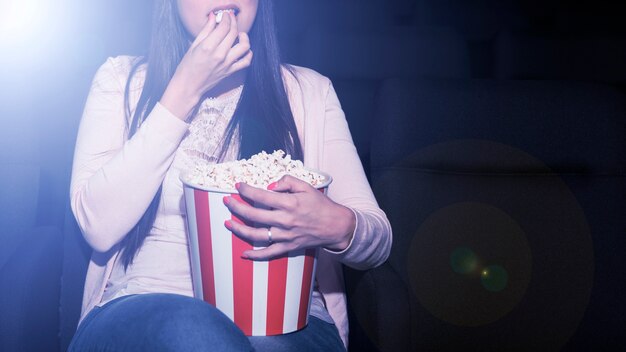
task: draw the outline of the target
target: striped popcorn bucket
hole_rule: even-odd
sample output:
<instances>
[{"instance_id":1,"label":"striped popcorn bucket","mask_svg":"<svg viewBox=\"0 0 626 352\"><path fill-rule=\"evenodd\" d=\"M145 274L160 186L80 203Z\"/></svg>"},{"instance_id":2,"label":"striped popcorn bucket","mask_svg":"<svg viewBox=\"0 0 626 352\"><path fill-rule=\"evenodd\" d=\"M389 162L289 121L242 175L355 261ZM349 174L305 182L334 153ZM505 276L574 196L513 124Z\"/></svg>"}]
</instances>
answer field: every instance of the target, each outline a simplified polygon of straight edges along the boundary
<instances>
[{"instance_id":1,"label":"striped popcorn bucket","mask_svg":"<svg viewBox=\"0 0 626 352\"><path fill-rule=\"evenodd\" d=\"M307 326L317 260L317 249L311 249L293 251L282 257L264 261L254 261L240 258L245 250L262 248L269 243L249 243L241 239L228 230L224 225L224 220L242 221L230 213L223 201L224 196L231 195L238 200L244 202L235 190L223 190L191 184L182 174L186 210L194 296L213 305L225 314L248 336L266 336L284 334L302 329ZM316 188L325 194L332 179L329 175L317 172L325 177L326 181Z\"/></svg>"}]
</instances>

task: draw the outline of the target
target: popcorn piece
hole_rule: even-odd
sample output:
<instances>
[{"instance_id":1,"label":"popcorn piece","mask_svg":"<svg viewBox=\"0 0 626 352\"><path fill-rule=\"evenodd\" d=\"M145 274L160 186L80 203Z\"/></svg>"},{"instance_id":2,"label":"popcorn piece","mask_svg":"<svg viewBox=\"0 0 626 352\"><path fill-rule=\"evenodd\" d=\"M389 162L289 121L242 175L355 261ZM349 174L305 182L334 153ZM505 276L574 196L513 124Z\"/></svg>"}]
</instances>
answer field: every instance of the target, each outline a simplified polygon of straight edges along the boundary
<instances>
[{"instance_id":1,"label":"popcorn piece","mask_svg":"<svg viewBox=\"0 0 626 352\"><path fill-rule=\"evenodd\" d=\"M308 183L314 187L324 182L326 177L305 169L303 163L298 160L292 160L290 155L285 155L285 151L279 150L269 154L264 151L247 159L217 164L198 164L189 174L188 181L203 187L213 187L225 190L231 190L235 189L235 183L239 182L243 182L259 188L265 188L271 183L276 181L286 174L293 176Z\"/></svg>"}]
</instances>

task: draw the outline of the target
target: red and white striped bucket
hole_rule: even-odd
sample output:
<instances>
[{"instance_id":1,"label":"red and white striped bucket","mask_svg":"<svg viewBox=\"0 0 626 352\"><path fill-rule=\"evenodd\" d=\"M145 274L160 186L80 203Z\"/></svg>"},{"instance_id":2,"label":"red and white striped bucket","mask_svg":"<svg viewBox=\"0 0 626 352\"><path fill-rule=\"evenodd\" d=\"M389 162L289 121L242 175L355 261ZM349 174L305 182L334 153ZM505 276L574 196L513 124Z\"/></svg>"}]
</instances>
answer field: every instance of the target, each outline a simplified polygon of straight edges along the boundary
<instances>
[{"instance_id":1,"label":"red and white striped bucket","mask_svg":"<svg viewBox=\"0 0 626 352\"><path fill-rule=\"evenodd\" d=\"M240 258L243 252L250 249L263 248L267 243L250 244L236 236L223 225L226 219L241 222L241 220L232 215L223 202L223 196L231 195L240 201L244 201L235 190L222 190L190 184L184 174L181 178L184 187L194 296L213 305L225 314L248 336L265 336L289 333L304 328L308 323L309 313L317 260L317 249L309 249L290 252L285 256L267 261L254 261ZM326 179L325 183L316 188L325 193L333 178L320 172Z\"/></svg>"}]
</instances>

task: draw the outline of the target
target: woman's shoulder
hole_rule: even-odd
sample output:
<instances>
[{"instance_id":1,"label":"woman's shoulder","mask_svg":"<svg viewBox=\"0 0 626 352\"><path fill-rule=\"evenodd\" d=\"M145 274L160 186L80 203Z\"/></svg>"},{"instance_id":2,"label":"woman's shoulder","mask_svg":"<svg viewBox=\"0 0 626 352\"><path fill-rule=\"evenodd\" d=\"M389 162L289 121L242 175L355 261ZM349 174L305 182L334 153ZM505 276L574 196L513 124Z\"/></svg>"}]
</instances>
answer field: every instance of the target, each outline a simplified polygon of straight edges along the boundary
<instances>
[{"instance_id":1,"label":"woman's shoulder","mask_svg":"<svg viewBox=\"0 0 626 352\"><path fill-rule=\"evenodd\" d=\"M121 74L128 74L134 66L142 61L142 57L138 56L122 55L112 57L108 57L104 64L102 65L103 67L108 66L113 69L117 72Z\"/></svg>"},{"instance_id":2,"label":"woman's shoulder","mask_svg":"<svg viewBox=\"0 0 626 352\"><path fill-rule=\"evenodd\" d=\"M99 68L94 79L97 80L112 79L120 83L120 85L125 86L131 72L135 66L139 64L135 72L135 76L141 76L144 72L144 65L141 65L141 57L125 55L118 56L107 58L103 64Z\"/></svg>"},{"instance_id":3,"label":"woman's shoulder","mask_svg":"<svg viewBox=\"0 0 626 352\"><path fill-rule=\"evenodd\" d=\"M282 69L283 77L288 89L293 89L297 87L303 91L307 90L322 91L326 90L330 84L329 78L312 69L300 66L288 64L283 64Z\"/></svg>"}]
</instances>

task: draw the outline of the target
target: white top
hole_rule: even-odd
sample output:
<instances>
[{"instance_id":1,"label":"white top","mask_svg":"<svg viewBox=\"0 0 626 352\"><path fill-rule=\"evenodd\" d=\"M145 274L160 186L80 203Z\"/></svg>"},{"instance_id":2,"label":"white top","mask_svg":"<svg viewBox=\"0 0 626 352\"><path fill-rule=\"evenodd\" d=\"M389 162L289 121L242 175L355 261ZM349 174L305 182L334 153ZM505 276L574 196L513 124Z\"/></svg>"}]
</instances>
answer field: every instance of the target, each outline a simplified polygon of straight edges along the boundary
<instances>
[{"instance_id":1,"label":"white top","mask_svg":"<svg viewBox=\"0 0 626 352\"><path fill-rule=\"evenodd\" d=\"M115 261L111 274L106 284L103 296L98 307L120 297L133 294L158 293L169 293L193 297L190 262L185 219L185 209L182 183L179 178L180 173L193 167L199 162L215 163L218 159L222 140L239 101L244 86L241 86L219 97L206 99L201 105L198 112L190 123L188 132L183 138L163 182L162 193L153 228L138 251L132 263L125 269L119 255ZM316 284L311 309L311 314L325 321L333 322L327 312ZM235 160L238 153L238 143L231 143L223 161Z\"/></svg>"},{"instance_id":2,"label":"white top","mask_svg":"<svg viewBox=\"0 0 626 352\"><path fill-rule=\"evenodd\" d=\"M206 99L200 106L198 113L190 123L189 130L182 140L171 165L165 176L162 186L162 194L153 227L131 264L125 270L119 256L116 260L99 306L124 295L148 293L172 293L193 297L188 246L186 235L185 212L182 182L178 179L181 172L192 167L200 160L205 160L211 163L216 163L221 147L221 142L227 126L235 110L243 88L242 86L220 97ZM233 144L226 156L225 161L235 160L237 146Z\"/></svg>"},{"instance_id":3,"label":"white top","mask_svg":"<svg viewBox=\"0 0 626 352\"><path fill-rule=\"evenodd\" d=\"M174 159L179 158L182 142L189 132L190 125L174 116L158 102L132 139L127 137L127 122L125 116L124 93L133 59L127 55L108 59L100 68L94 78L81 121L76 143L70 192L72 210L86 240L93 249L85 281L81 319L96 305L103 301L105 289L113 290L121 276L111 277L120 252L120 242L135 225L150 203L159 186L178 179ZM342 339L347 346L348 324L346 299L343 285L342 264L358 269L372 268L383 263L389 254L392 242L392 234L388 219L378 206L368 183L350 134L345 116L330 80L311 69L294 66L283 66L281 72L296 126L303 147L305 167L322 171L333 176L333 182L328 189L328 198L350 208L356 216L356 226L352 240L345 250L338 252L320 249L316 273L318 288L329 314L337 326ZM179 242L185 240L185 220L180 212L181 192L171 188L162 195L158 217L148 241L158 240L159 247L184 248ZM150 270L165 269L174 283L185 268L160 260L151 264ZM129 99L133 110L143 87L142 70L130 83ZM169 236L161 236L166 232L174 232ZM146 274L143 283L150 278ZM132 282L141 282L129 277Z\"/></svg>"}]
</instances>

